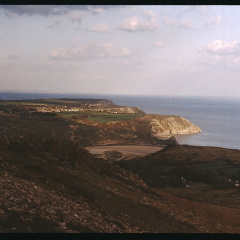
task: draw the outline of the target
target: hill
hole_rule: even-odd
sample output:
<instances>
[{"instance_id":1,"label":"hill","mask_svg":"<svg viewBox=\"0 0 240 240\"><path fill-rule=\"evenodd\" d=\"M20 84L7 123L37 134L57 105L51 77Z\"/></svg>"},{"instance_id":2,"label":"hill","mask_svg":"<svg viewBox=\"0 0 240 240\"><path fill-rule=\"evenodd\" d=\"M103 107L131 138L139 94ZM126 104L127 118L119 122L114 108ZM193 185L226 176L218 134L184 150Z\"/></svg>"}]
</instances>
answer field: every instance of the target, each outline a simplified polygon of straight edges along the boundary
<instances>
[{"instance_id":1,"label":"hill","mask_svg":"<svg viewBox=\"0 0 240 240\"><path fill-rule=\"evenodd\" d=\"M142 110L136 107L127 107L115 105L112 101L107 100L87 99L42 99L44 100L6 101L0 101L0 136L8 135L16 136L44 138L44 137L69 140L74 140L83 146L87 145L108 144L176 144L176 141L170 141L164 142L165 139L170 137L174 134L191 134L201 132L200 128L183 118L178 116L170 116L145 114Z\"/></svg>"},{"instance_id":2,"label":"hill","mask_svg":"<svg viewBox=\"0 0 240 240\"><path fill-rule=\"evenodd\" d=\"M169 233L192 232L240 232L239 217L240 210L235 208L185 199L163 191L146 183L137 175L130 171L108 163L101 159L97 159L71 141L47 139L2 137L0 141L0 196L1 200L0 221L0 232L113 232L117 233L124 232L136 232L140 233L147 232ZM152 155L154 160L156 155Z\"/></svg>"}]
</instances>

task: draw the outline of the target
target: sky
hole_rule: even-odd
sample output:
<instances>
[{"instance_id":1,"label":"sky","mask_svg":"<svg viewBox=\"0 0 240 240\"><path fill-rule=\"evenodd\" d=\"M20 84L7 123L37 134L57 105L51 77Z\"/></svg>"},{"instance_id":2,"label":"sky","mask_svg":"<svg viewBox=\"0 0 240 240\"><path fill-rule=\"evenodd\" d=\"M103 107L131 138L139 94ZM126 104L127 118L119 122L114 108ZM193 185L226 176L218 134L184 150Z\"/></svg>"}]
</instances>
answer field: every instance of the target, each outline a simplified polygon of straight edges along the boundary
<instances>
[{"instance_id":1,"label":"sky","mask_svg":"<svg viewBox=\"0 0 240 240\"><path fill-rule=\"evenodd\" d=\"M240 33L239 29L240 15L240 6L188 5L118 5L96 5L92 6L86 5L10 5L0 5L0 91L14 91L58 93L109 94L144 95L209 96L234 97L240 96Z\"/></svg>"}]
</instances>

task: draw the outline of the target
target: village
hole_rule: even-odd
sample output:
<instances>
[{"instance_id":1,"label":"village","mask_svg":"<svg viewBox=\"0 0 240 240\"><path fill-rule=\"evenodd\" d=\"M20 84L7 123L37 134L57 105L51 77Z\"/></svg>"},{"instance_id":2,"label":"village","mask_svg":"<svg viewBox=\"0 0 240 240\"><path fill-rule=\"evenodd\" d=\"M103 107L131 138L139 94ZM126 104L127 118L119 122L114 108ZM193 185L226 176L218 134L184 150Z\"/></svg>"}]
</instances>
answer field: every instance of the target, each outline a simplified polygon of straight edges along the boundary
<instances>
[{"instance_id":1,"label":"village","mask_svg":"<svg viewBox=\"0 0 240 240\"><path fill-rule=\"evenodd\" d=\"M108 101L104 101L100 102L101 100L95 103L89 103L85 101L81 102L80 101L72 103L70 102L65 105L61 104L56 101L52 102L47 100L39 100L37 103L31 104L8 103L0 106L0 113L6 114L10 113L14 113L18 114L21 113L25 114L44 113L68 113L79 112L90 111L106 113L115 114L145 114L142 110L136 107L128 107L120 106L113 104L109 103Z\"/></svg>"}]
</instances>

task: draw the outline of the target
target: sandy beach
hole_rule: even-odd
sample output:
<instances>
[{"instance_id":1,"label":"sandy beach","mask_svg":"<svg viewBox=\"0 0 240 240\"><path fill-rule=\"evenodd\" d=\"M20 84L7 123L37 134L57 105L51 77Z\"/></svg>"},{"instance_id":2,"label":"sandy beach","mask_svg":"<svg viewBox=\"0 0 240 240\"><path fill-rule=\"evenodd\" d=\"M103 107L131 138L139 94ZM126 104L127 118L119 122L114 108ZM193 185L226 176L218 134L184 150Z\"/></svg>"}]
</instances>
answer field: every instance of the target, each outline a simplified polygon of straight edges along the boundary
<instances>
[{"instance_id":1,"label":"sandy beach","mask_svg":"<svg viewBox=\"0 0 240 240\"><path fill-rule=\"evenodd\" d=\"M156 152L164 148L163 146L157 146L139 145L118 145L112 146L112 145L110 146L94 146L86 147L86 148L91 154L98 155L104 154L104 151L117 151L121 152L125 154L139 155L143 156L148 154Z\"/></svg>"}]
</instances>

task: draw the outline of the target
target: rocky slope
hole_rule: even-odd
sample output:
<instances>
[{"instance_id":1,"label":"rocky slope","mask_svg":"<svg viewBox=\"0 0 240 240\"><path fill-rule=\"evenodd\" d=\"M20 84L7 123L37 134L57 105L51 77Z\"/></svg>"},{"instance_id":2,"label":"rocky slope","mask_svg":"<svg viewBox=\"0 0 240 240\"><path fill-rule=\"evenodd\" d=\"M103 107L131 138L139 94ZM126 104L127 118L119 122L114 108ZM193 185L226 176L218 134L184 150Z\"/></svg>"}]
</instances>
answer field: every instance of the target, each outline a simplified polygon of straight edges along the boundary
<instances>
[{"instance_id":1,"label":"rocky slope","mask_svg":"<svg viewBox=\"0 0 240 240\"><path fill-rule=\"evenodd\" d=\"M240 210L183 199L163 192L159 189L153 188L142 180L135 174L130 171L108 163L101 159L96 159L85 150L77 146L74 142L62 140L26 138L1 137L0 143L0 232L78 232L121 233L125 232L132 233L155 232L161 233L200 232L240 232L239 218ZM153 158L157 159L156 153Z\"/></svg>"},{"instance_id":2,"label":"rocky slope","mask_svg":"<svg viewBox=\"0 0 240 240\"><path fill-rule=\"evenodd\" d=\"M109 164L102 160L93 158L86 150L79 148L72 142L43 139L32 139L3 137L0 141L1 154L0 191L0 201L1 205L0 216L0 232L147 232L178 231L182 232L194 230L195 228L176 219L172 219L167 210L162 208L161 197L149 189L146 184L133 173ZM149 216L156 218L156 223L149 223ZM153 202L159 202L159 207Z\"/></svg>"}]
</instances>

